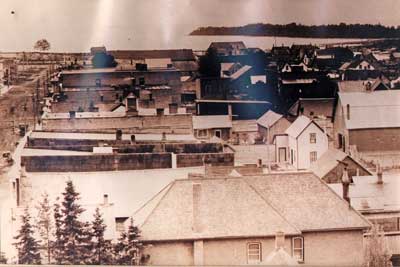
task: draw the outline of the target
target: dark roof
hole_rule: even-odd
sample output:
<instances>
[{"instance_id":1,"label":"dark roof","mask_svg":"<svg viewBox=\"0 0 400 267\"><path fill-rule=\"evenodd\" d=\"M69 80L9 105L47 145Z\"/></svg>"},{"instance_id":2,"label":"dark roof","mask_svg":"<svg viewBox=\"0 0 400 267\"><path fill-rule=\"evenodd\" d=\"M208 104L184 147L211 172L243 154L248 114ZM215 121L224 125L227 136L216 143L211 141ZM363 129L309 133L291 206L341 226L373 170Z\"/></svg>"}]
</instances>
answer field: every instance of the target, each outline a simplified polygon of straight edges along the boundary
<instances>
[{"instance_id":1,"label":"dark roof","mask_svg":"<svg viewBox=\"0 0 400 267\"><path fill-rule=\"evenodd\" d=\"M238 42L212 42L209 47L211 48L222 49L232 49L234 45L235 46L239 46L241 50L242 49L246 49L244 42L240 41L236 41Z\"/></svg>"},{"instance_id":2,"label":"dark roof","mask_svg":"<svg viewBox=\"0 0 400 267\"><path fill-rule=\"evenodd\" d=\"M172 61L192 61L196 59L193 53L192 49L171 49L169 50L116 50L108 51L108 53L112 55L117 59L127 59L142 60L152 58L171 58Z\"/></svg>"}]
</instances>

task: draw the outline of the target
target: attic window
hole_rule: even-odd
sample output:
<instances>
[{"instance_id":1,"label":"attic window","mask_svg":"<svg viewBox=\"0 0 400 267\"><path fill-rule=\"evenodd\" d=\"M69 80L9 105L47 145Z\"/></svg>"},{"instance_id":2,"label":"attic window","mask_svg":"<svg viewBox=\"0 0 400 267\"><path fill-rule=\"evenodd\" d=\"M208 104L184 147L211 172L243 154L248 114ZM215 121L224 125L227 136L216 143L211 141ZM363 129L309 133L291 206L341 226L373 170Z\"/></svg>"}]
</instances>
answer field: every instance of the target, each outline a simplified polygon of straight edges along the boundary
<instances>
[{"instance_id":1,"label":"attic window","mask_svg":"<svg viewBox=\"0 0 400 267\"><path fill-rule=\"evenodd\" d=\"M302 237L294 237L292 240L292 247L293 257L299 262L304 262L304 238Z\"/></svg>"},{"instance_id":2,"label":"attic window","mask_svg":"<svg viewBox=\"0 0 400 267\"><path fill-rule=\"evenodd\" d=\"M116 231L119 232L123 232L125 231L125 227L124 225L128 218L129 217L116 217L115 219Z\"/></svg>"},{"instance_id":3,"label":"attic window","mask_svg":"<svg viewBox=\"0 0 400 267\"><path fill-rule=\"evenodd\" d=\"M250 264L259 263L261 262L261 243L259 242L251 242L253 243L248 243L247 246L248 263Z\"/></svg>"},{"instance_id":4,"label":"attic window","mask_svg":"<svg viewBox=\"0 0 400 267\"><path fill-rule=\"evenodd\" d=\"M310 142L311 144L315 144L316 142L316 133L310 133Z\"/></svg>"}]
</instances>

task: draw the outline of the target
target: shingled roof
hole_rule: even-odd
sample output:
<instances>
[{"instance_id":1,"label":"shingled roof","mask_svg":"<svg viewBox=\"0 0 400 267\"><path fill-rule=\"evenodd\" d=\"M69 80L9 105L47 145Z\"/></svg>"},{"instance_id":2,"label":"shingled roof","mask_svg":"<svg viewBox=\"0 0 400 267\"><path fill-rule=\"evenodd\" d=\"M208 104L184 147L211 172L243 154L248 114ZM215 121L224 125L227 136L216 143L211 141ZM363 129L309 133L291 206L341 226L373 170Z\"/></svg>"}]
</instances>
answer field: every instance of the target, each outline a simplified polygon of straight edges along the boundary
<instances>
[{"instance_id":1,"label":"shingled roof","mask_svg":"<svg viewBox=\"0 0 400 267\"><path fill-rule=\"evenodd\" d=\"M301 173L288 173L258 176L253 176L175 180L132 216L140 228L143 239L156 241L167 240L187 240L200 239L274 236L276 232L281 231L288 235L295 235L305 231L316 231L358 229L364 229L370 227L369 223L317 177L311 173L305 172Z\"/></svg>"}]
</instances>

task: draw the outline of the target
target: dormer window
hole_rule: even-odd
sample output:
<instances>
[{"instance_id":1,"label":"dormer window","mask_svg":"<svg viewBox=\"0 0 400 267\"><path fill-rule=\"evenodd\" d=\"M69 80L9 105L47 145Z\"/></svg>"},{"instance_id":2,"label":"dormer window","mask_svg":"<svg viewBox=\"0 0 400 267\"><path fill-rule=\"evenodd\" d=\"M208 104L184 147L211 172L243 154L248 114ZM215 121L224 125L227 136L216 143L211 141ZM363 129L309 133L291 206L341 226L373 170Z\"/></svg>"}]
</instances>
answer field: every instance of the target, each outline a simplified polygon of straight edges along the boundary
<instances>
[{"instance_id":1,"label":"dormer window","mask_svg":"<svg viewBox=\"0 0 400 267\"><path fill-rule=\"evenodd\" d=\"M247 243L247 255L248 263L251 264L260 263L262 259L261 256L261 244L262 243L258 242Z\"/></svg>"}]
</instances>

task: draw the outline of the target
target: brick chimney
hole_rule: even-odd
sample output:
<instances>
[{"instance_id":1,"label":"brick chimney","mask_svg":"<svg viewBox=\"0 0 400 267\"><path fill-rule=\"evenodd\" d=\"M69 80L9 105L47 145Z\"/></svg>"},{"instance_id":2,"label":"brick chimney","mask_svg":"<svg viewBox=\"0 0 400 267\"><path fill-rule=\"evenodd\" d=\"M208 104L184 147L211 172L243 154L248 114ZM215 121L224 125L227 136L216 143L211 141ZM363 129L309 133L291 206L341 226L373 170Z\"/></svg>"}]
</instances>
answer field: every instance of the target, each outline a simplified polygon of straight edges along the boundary
<instances>
[{"instance_id":1,"label":"brick chimney","mask_svg":"<svg viewBox=\"0 0 400 267\"><path fill-rule=\"evenodd\" d=\"M108 194L104 194L103 197L103 205L108 205L109 203L109 201Z\"/></svg>"},{"instance_id":2,"label":"brick chimney","mask_svg":"<svg viewBox=\"0 0 400 267\"><path fill-rule=\"evenodd\" d=\"M379 164L378 166L377 164L377 184L383 184L383 174L382 169Z\"/></svg>"},{"instance_id":3,"label":"brick chimney","mask_svg":"<svg viewBox=\"0 0 400 267\"><path fill-rule=\"evenodd\" d=\"M341 180L342 182L343 192L343 196L342 196L344 200L346 200L350 205L349 189L350 183L350 179L348 175L347 167L344 167L342 176Z\"/></svg>"},{"instance_id":4,"label":"brick chimney","mask_svg":"<svg viewBox=\"0 0 400 267\"><path fill-rule=\"evenodd\" d=\"M202 194L202 188L201 183L193 183L192 189L193 191L192 195L193 197L193 223L192 227L194 232L200 233L202 230L201 206Z\"/></svg>"},{"instance_id":5,"label":"brick chimney","mask_svg":"<svg viewBox=\"0 0 400 267\"><path fill-rule=\"evenodd\" d=\"M277 249L286 247L285 246L285 236L284 232L280 231L278 232L276 232L275 237L275 248Z\"/></svg>"}]
</instances>

